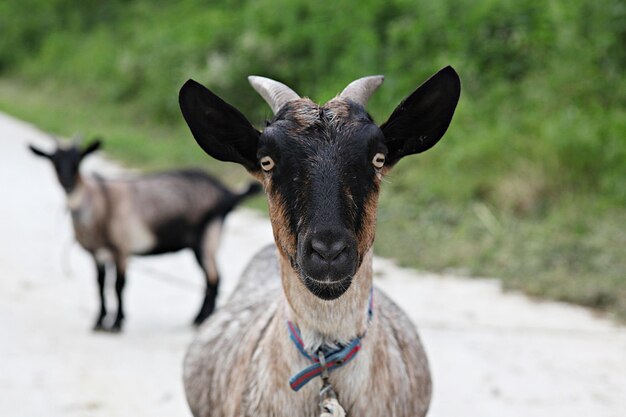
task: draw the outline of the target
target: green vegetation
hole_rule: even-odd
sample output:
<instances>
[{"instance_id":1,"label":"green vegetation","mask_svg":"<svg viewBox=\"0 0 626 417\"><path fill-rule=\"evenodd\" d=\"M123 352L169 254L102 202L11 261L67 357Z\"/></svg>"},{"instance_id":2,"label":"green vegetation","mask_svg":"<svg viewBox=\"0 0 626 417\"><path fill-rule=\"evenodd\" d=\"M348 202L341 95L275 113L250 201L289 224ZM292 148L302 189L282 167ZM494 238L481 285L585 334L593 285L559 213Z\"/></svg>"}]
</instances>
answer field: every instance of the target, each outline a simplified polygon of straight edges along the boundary
<instances>
[{"instance_id":1,"label":"green vegetation","mask_svg":"<svg viewBox=\"0 0 626 417\"><path fill-rule=\"evenodd\" d=\"M475 275L502 277L508 287L601 309L626 319L626 47L626 6L619 0L534 2L530 0L360 1L309 2L302 0L236 0L167 2L142 0L83 1L57 0L11 0L0 3L0 30L3 46L0 50L0 108L64 136L79 132L106 137L108 152L126 162L151 169L179 165L203 165L235 182L244 178L243 169L209 160L196 148L178 113L177 90L190 77L205 83L260 125L271 112L247 84L247 74L269 75L322 103L356 77L377 73L386 74L386 82L370 101L370 112L381 123L401 99L438 68L451 63L464 81L461 102L447 137L429 153L403 160L389 177L380 203L378 253L398 259L403 264L430 270L456 269Z\"/></svg>"}]
</instances>

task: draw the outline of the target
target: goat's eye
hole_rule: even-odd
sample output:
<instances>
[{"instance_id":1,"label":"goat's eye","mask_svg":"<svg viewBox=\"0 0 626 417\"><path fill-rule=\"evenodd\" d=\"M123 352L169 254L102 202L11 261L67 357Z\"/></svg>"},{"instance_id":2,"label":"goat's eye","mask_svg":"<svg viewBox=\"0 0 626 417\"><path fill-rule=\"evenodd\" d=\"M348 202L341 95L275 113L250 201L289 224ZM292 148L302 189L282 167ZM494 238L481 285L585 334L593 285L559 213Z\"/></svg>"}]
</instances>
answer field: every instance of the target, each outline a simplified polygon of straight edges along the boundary
<instances>
[{"instance_id":1,"label":"goat's eye","mask_svg":"<svg viewBox=\"0 0 626 417\"><path fill-rule=\"evenodd\" d=\"M376 153L372 161L372 163L376 169L380 169L384 166L385 160L385 155L381 153Z\"/></svg>"},{"instance_id":2,"label":"goat's eye","mask_svg":"<svg viewBox=\"0 0 626 417\"><path fill-rule=\"evenodd\" d=\"M260 161L261 166L264 171L269 171L273 168L275 164L272 158L268 156L265 156L261 158Z\"/></svg>"}]
</instances>

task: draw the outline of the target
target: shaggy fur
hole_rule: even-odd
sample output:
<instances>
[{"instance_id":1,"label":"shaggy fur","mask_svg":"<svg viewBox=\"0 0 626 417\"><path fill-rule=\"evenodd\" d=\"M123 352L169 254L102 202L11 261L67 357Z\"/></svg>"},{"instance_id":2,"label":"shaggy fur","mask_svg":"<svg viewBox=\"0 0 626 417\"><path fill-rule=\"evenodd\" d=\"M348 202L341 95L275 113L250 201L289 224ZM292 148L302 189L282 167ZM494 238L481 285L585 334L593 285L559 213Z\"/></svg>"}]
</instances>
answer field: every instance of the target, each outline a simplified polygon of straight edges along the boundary
<instances>
[{"instance_id":1,"label":"shaggy fur","mask_svg":"<svg viewBox=\"0 0 626 417\"><path fill-rule=\"evenodd\" d=\"M207 321L187 353L184 365L185 390L193 415L199 417L272 416L319 416L318 395L321 384L320 378L310 381L300 392L293 392L287 383L290 377L310 364L301 355L289 339L286 321L295 319L309 348L325 342L321 332L345 323L342 335L335 340L350 339L366 326L368 289L371 284L371 270L361 271L353 286L339 299L332 302L319 302L303 288L293 288L290 292L301 294L294 302L305 302L299 309L316 312L311 315L295 314L281 287L279 263L275 246L263 250L252 260L229 301ZM431 385L426 356L412 322L377 288L374 292L375 312L362 343L362 349L355 360L330 374L330 380L341 402L349 416L425 416L430 399ZM306 325L310 322L319 324L311 328Z\"/></svg>"}]
</instances>

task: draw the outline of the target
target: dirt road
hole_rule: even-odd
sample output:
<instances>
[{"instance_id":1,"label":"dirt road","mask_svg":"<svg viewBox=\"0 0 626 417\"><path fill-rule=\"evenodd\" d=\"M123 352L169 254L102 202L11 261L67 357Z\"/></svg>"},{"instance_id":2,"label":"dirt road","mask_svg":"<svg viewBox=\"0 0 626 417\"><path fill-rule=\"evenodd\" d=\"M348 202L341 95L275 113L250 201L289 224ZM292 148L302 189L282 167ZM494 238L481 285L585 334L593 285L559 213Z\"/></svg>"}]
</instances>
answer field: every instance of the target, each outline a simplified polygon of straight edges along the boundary
<instances>
[{"instance_id":1,"label":"dirt road","mask_svg":"<svg viewBox=\"0 0 626 417\"><path fill-rule=\"evenodd\" d=\"M186 347L195 334L189 324L200 302L201 276L190 252L131 261L128 274L126 331L121 335L96 334L89 331L96 309L96 284L90 260L73 240L62 194L48 163L32 157L25 147L30 142L49 148L51 144L45 135L28 125L0 113L0 417L113 416L189 416L181 383L181 363ZM626 414L626 330L583 309L553 302L538 302L516 294L502 294L498 281L456 278L400 269L387 260L375 260L378 284L409 313L419 328L431 360L435 390L430 417L573 417L577 416L622 417ZM272 240L270 224L254 212L239 210L229 218L218 258L226 294L233 286L247 259L259 248ZM113 175L116 166L100 158L91 158L88 168Z\"/></svg>"}]
</instances>

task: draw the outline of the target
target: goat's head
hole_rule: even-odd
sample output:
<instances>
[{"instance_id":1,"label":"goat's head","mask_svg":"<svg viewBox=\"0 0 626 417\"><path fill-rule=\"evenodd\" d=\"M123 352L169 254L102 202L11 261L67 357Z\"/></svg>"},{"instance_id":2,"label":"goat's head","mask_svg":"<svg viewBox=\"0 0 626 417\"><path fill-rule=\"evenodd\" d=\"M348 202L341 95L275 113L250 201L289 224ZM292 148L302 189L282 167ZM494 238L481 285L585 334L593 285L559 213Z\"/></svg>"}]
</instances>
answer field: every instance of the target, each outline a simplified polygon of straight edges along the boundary
<instances>
[{"instance_id":1,"label":"goat's head","mask_svg":"<svg viewBox=\"0 0 626 417\"><path fill-rule=\"evenodd\" d=\"M189 80L181 89L179 98L182 112L196 140L205 152L217 159L239 163L263 183L269 198L270 215L278 248L308 289L320 299L335 299L347 290L364 257L373 245L379 186L383 175L403 156L422 152L434 146L447 130L460 95L460 80L452 67L445 67L417 89L396 108L386 123L378 127L364 108L368 98L384 79L380 76L365 77L350 84L340 95L321 106L300 96L283 84L262 77L250 77L251 84L268 102L276 114L262 132L257 131L239 111L193 80Z\"/></svg>"},{"instance_id":2,"label":"goat's head","mask_svg":"<svg viewBox=\"0 0 626 417\"><path fill-rule=\"evenodd\" d=\"M75 140L71 145L67 146L60 145L55 139L56 149L51 153L46 152L32 145L28 145L30 149L35 155L49 159L53 165L59 181L66 193L70 193L75 187L78 177L80 165L83 159L88 155L101 147L101 140L95 140L81 149Z\"/></svg>"}]
</instances>

